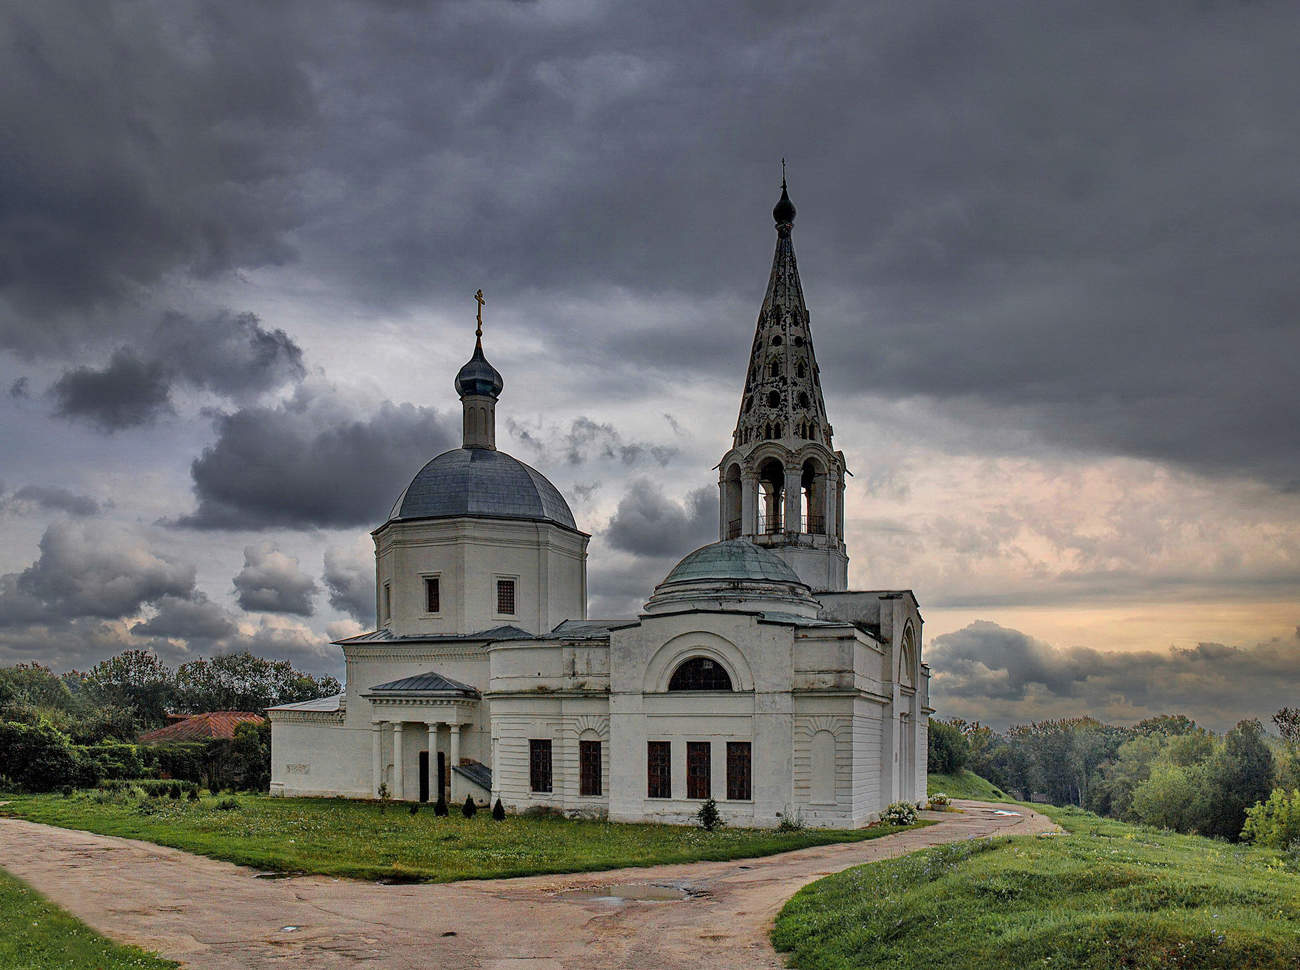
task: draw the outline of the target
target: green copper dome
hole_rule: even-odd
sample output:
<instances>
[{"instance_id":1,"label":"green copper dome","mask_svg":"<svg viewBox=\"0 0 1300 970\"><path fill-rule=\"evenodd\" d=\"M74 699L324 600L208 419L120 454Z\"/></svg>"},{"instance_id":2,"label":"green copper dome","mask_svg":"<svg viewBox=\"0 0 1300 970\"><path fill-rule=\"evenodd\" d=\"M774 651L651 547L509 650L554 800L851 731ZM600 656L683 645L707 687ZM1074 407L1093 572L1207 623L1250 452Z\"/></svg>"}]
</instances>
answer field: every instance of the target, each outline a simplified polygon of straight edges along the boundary
<instances>
[{"instance_id":1,"label":"green copper dome","mask_svg":"<svg viewBox=\"0 0 1300 970\"><path fill-rule=\"evenodd\" d=\"M666 577L663 584L712 580L747 581L761 581L803 584L791 567L778 555L745 539L732 539L703 546L683 558Z\"/></svg>"}]
</instances>

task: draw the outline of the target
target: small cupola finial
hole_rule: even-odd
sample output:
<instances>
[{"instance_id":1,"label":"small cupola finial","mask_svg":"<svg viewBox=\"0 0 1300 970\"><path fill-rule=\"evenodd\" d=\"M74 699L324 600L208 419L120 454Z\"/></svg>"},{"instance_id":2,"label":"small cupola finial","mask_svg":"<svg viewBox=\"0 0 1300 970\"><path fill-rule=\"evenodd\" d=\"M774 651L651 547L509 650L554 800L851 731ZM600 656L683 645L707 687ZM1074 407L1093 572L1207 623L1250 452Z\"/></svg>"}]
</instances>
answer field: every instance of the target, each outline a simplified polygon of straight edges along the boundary
<instances>
[{"instance_id":1,"label":"small cupola finial","mask_svg":"<svg viewBox=\"0 0 1300 970\"><path fill-rule=\"evenodd\" d=\"M459 371L455 380L455 388L462 401L464 411L463 432L463 447L495 449L495 404L504 386L500 373L487 361L482 348L482 309L485 302L481 288L474 296L477 303L475 348L471 358Z\"/></svg>"},{"instance_id":2,"label":"small cupola finial","mask_svg":"<svg viewBox=\"0 0 1300 970\"><path fill-rule=\"evenodd\" d=\"M792 224L796 214L796 210L787 193L785 169L785 159L782 157L782 171L781 196L773 211L773 216L778 229L784 228L788 229Z\"/></svg>"}]
</instances>

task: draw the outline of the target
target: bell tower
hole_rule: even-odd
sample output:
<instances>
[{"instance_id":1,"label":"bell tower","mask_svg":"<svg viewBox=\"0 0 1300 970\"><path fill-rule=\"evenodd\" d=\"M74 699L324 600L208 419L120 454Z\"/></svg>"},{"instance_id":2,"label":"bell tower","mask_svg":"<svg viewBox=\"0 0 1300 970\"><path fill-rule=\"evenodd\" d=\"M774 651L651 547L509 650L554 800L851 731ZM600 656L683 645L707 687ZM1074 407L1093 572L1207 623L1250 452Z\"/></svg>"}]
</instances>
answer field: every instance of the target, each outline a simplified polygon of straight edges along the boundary
<instances>
[{"instance_id":1,"label":"bell tower","mask_svg":"<svg viewBox=\"0 0 1300 970\"><path fill-rule=\"evenodd\" d=\"M792 243L792 227L796 212L783 179L781 196L773 211L778 238L769 281L758 320L732 445L720 463L720 540L743 537L777 552L814 591L846 591L848 558L843 539L843 503L845 464L843 453L835 451L811 338L809 313L806 307Z\"/></svg>"}]
</instances>

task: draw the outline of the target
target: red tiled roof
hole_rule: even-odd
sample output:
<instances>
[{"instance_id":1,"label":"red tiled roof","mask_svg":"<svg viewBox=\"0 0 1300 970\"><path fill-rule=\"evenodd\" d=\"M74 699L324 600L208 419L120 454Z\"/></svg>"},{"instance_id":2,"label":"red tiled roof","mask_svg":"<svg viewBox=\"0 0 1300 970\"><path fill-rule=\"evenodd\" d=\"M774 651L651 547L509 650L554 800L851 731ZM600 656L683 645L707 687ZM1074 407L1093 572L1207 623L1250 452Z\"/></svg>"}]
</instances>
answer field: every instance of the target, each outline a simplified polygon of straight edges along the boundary
<instances>
[{"instance_id":1,"label":"red tiled roof","mask_svg":"<svg viewBox=\"0 0 1300 970\"><path fill-rule=\"evenodd\" d=\"M155 743L201 741L213 739L232 739L236 726L242 723L261 723L265 719L256 713L231 711L200 713L161 728L142 733L138 739L140 743Z\"/></svg>"}]
</instances>

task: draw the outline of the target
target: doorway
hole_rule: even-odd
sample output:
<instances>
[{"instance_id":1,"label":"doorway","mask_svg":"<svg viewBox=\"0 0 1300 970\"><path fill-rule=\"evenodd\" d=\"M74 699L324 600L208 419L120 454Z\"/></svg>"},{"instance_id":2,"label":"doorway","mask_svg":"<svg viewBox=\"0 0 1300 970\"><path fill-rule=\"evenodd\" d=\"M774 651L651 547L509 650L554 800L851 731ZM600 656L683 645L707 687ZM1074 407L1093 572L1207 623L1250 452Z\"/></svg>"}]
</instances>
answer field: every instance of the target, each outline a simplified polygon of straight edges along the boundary
<instances>
[{"instance_id":1,"label":"doorway","mask_svg":"<svg viewBox=\"0 0 1300 970\"><path fill-rule=\"evenodd\" d=\"M429 799L429 755L428 751L421 751L419 754L419 802L427 802Z\"/></svg>"}]
</instances>

